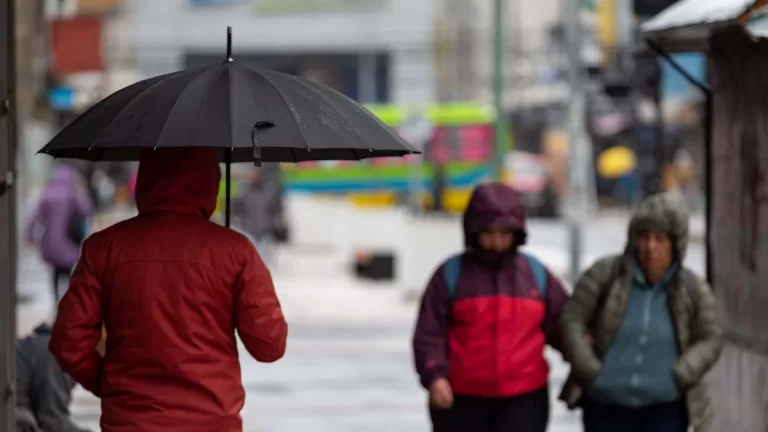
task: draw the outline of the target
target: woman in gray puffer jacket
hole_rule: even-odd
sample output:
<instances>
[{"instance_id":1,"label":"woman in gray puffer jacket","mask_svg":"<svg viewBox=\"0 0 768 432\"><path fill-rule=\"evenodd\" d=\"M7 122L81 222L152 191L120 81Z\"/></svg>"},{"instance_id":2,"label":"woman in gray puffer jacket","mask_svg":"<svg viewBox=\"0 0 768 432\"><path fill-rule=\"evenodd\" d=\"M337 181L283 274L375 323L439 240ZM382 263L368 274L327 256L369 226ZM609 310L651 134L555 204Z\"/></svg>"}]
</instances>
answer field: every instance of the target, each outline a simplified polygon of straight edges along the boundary
<instances>
[{"instance_id":1,"label":"woman in gray puffer jacket","mask_svg":"<svg viewBox=\"0 0 768 432\"><path fill-rule=\"evenodd\" d=\"M560 397L571 407L582 406L585 432L686 432L691 425L695 432L711 431L713 407L703 378L719 358L722 347L722 330L717 317L715 299L708 285L683 266L688 240L688 214L684 203L664 193L647 198L633 216L628 229L629 240L624 253L599 260L580 277L563 313L563 338L567 360L571 363L572 373Z\"/></svg>"}]
</instances>

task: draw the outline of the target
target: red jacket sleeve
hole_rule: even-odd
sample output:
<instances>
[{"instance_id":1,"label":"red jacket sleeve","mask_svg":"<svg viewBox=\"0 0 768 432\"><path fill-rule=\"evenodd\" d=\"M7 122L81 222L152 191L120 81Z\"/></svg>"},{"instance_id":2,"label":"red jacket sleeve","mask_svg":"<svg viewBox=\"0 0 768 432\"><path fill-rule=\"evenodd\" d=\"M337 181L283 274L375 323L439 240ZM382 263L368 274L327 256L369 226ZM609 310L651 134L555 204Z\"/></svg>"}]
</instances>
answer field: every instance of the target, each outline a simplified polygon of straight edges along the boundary
<instances>
[{"instance_id":1,"label":"red jacket sleeve","mask_svg":"<svg viewBox=\"0 0 768 432\"><path fill-rule=\"evenodd\" d=\"M448 339L451 302L441 266L433 276L423 295L413 339L413 346L415 366L424 387L428 389L434 380L438 378L448 378Z\"/></svg>"},{"instance_id":2,"label":"red jacket sleeve","mask_svg":"<svg viewBox=\"0 0 768 432\"><path fill-rule=\"evenodd\" d=\"M101 299L102 289L98 276L101 263L95 258L101 256L98 250L93 244L93 236L84 242L80 259L73 273L68 290L59 303L58 310L49 345L49 349L63 370L89 391L99 397L99 385L102 361L96 350L97 345L101 337L102 317Z\"/></svg>"},{"instance_id":3,"label":"red jacket sleeve","mask_svg":"<svg viewBox=\"0 0 768 432\"><path fill-rule=\"evenodd\" d=\"M251 245L241 275L235 286L235 302L236 322L238 333L244 345L252 357L258 361L265 362L273 362L282 358L285 352L288 329L269 271Z\"/></svg>"}]
</instances>

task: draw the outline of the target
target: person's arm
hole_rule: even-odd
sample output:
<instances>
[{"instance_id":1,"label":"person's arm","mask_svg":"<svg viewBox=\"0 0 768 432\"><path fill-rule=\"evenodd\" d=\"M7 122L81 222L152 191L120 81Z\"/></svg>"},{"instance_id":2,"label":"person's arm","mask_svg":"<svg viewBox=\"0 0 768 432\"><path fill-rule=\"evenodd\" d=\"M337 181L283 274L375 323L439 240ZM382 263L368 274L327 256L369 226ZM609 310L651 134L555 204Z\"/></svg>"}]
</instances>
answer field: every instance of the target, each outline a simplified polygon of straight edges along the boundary
<instances>
[{"instance_id":1,"label":"person's arm","mask_svg":"<svg viewBox=\"0 0 768 432\"><path fill-rule=\"evenodd\" d=\"M425 389L430 389L431 383L440 378L447 378L449 369L448 352L448 341L450 321L450 298L441 266L432 277L423 295L412 342L416 370Z\"/></svg>"},{"instance_id":2,"label":"person's arm","mask_svg":"<svg viewBox=\"0 0 768 432\"><path fill-rule=\"evenodd\" d=\"M560 280L553 275L548 269L546 272L546 295L545 299L546 309L546 313L543 328L546 338L548 344L559 351L563 352L562 343L562 319L565 306L569 299L569 295L563 286Z\"/></svg>"},{"instance_id":3,"label":"person's arm","mask_svg":"<svg viewBox=\"0 0 768 432\"><path fill-rule=\"evenodd\" d=\"M82 218L87 219L91 217L94 212L93 205L86 189L85 186L78 183L74 189L74 194L73 198L75 206L77 212Z\"/></svg>"},{"instance_id":4,"label":"person's arm","mask_svg":"<svg viewBox=\"0 0 768 432\"><path fill-rule=\"evenodd\" d=\"M246 349L255 360L262 362L274 362L282 358L285 353L288 329L269 271L252 245L248 241L247 254L243 269L234 289L235 299L235 307L237 331Z\"/></svg>"},{"instance_id":5,"label":"person's arm","mask_svg":"<svg viewBox=\"0 0 768 432\"><path fill-rule=\"evenodd\" d=\"M615 266L615 258L607 258L597 262L579 278L572 296L567 302L563 311L562 320L562 345L566 358L571 365L574 378L581 384L588 385L596 379L602 368L602 363L595 354L594 348L590 340L592 336L589 332L588 326L596 315L602 288L606 280L611 277Z\"/></svg>"},{"instance_id":6,"label":"person's arm","mask_svg":"<svg viewBox=\"0 0 768 432\"><path fill-rule=\"evenodd\" d=\"M72 275L69 288L59 303L57 315L49 345L50 352L54 355L63 371L70 375L87 390L98 396L101 367L101 358L96 350L101 337L102 315L101 298L102 288L99 280L102 252L96 243L97 237L92 236L83 243L81 258Z\"/></svg>"},{"instance_id":7,"label":"person's arm","mask_svg":"<svg viewBox=\"0 0 768 432\"><path fill-rule=\"evenodd\" d=\"M697 294L698 298L694 303L696 307L692 321L692 344L679 359L674 369L676 378L680 386L685 390L701 380L706 373L712 368L719 358L723 347L722 330L717 314L716 301L707 282L701 281L697 285Z\"/></svg>"}]
</instances>

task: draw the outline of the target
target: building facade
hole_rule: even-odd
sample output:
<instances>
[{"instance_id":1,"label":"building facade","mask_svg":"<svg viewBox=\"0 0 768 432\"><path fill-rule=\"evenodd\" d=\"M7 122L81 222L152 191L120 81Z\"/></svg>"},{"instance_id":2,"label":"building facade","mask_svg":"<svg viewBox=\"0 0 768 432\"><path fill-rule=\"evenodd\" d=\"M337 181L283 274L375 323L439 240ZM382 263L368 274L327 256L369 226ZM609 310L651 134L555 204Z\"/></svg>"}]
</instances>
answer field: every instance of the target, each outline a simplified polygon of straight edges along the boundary
<instances>
[{"instance_id":1,"label":"building facade","mask_svg":"<svg viewBox=\"0 0 768 432\"><path fill-rule=\"evenodd\" d=\"M505 92L504 99L507 110L561 101L567 96L567 88L556 77L557 62L551 51L552 33L561 21L560 6L563 0L506 0L505 4L504 19L505 58L504 62ZM492 103L492 78L494 31L494 2L490 0L440 0L441 9L438 42L441 64L441 83L444 90L441 94L443 99L469 99Z\"/></svg>"},{"instance_id":2,"label":"building facade","mask_svg":"<svg viewBox=\"0 0 768 432\"><path fill-rule=\"evenodd\" d=\"M221 60L225 57L226 27L232 25L234 56L236 60L314 79L332 87L361 102L417 104L431 101L435 99L434 62L432 55L435 12L434 1L388 0L138 0L133 3L137 71L145 77Z\"/></svg>"}]
</instances>

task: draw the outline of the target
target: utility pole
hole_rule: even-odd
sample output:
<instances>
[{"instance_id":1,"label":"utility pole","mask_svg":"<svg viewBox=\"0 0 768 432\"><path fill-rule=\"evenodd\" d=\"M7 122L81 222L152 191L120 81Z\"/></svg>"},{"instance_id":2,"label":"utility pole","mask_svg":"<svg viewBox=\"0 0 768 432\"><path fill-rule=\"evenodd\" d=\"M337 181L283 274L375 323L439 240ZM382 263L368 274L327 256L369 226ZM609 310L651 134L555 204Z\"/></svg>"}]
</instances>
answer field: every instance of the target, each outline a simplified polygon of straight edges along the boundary
<instances>
[{"instance_id":1,"label":"utility pole","mask_svg":"<svg viewBox=\"0 0 768 432\"><path fill-rule=\"evenodd\" d=\"M570 230L571 280L575 283L581 270L582 262L582 247L584 240L584 226L588 212L594 207L594 191L591 167L593 163L591 146L585 129L586 113L586 97L587 81L581 55L583 47L583 35L580 22L581 2L574 0L562 0L561 9L566 40L566 48L568 59L568 79L571 92L568 109L569 161L569 188L567 196L567 216Z\"/></svg>"},{"instance_id":2,"label":"utility pole","mask_svg":"<svg viewBox=\"0 0 768 432\"><path fill-rule=\"evenodd\" d=\"M502 180L505 154L507 150L505 140L506 133L505 126L505 117L504 94L505 87L504 77L505 26L504 28L505 0L494 0L493 35L493 96L496 115L494 126L494 146L495 150L494 169L494 173L497 180ZM575 3L575 0L562 0L566 2L569 1Z\"/></svg>"},{"instance_id":3,"label":"utility pole","mask_svg":"<svg viewBox=\"0 0 768 432\"><path fill-rule=\"evenodd\" d=\"M15 423L14 410L16 401L14 393L15 379L16 297L16 249L17 233L16 226L15 143L16 114L15 75L15 23L16 17L14 0L0 0L0 43L0 431L15 432Z\"/></svg>"}]
</instances>

